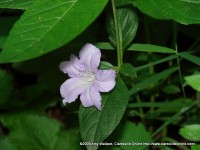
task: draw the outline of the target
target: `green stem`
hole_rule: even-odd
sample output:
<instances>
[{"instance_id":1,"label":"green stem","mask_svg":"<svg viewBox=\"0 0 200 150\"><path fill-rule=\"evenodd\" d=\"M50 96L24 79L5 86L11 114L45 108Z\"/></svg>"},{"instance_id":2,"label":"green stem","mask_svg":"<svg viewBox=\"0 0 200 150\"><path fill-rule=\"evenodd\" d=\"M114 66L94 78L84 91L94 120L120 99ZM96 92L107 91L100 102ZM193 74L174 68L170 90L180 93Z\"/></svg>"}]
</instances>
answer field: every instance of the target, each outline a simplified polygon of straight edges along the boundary
<instances>
[{"instance_id":1,"label":"green stem","mask_svg":"<svg viewBox=\"0 0 200 150\"><path fill-rule=\"evenodd\" d=\"M178 51L177 38L177 23L175 22L173 22L173 42L174 48L176 52L177 58L177 63L178 67L179 75L181 86L182 91L184 99L186 99L186 95L185 90L183 86L183 80L181 71L181 67L179 59Z\"/></svg>"},{"instance_id":2,"label":"green stem","mask_svg":"<svg viewBox=\"0 0 200 150\"><path fill-rule=\"evenodd\" d=\"M150 35L149 24L147 16L144 16L144 20L145 32L146 43L149 43L147 44L151 43ZM154 66L150 66L149 69L149 74L151 75L155 73L154 68ZM150 102L154 103L155 101L155 97L156 96L152 95L150 97ZM149 58L152 58L152 54L150 51L148 54ZM150 110L153 111L154 111L154 107L150 107ZM152 88L154 87L154 84L153 84L149 87ZM147 63L151 64L152 62L152 60L151 60Z\"/></svg>"},{"instance_id":3,"label":"green stem","mask_svg":"<svg viewBox=\"0 0 200 150\"><path fill-rule=\"evenodd\" d=\"M136 97L137 103L141 103L141 100L139 95L137 93ZM141 115L142 113L142 116L144 116L144 112L142 108L143 107L139 107L139 111ZM143 119L143 118L142 117L142 119Z\"/></svg>"},{"instance_id":4,"label":"green stem","mask_svg":"<svg viewBox=\"0 0 200 150\"><path fill-rule=\"evenodd\" d=\"M115 4L115 0L111 0L113 13L114 19L114 23L116 35L116 41L117 45L116 43L117 48L117 52L118 64L118 68L120 67L123 62L123 53L122 42L122 38L121 29L118 23L117 18L117 14Z\"/></svg>"}]
</instances>

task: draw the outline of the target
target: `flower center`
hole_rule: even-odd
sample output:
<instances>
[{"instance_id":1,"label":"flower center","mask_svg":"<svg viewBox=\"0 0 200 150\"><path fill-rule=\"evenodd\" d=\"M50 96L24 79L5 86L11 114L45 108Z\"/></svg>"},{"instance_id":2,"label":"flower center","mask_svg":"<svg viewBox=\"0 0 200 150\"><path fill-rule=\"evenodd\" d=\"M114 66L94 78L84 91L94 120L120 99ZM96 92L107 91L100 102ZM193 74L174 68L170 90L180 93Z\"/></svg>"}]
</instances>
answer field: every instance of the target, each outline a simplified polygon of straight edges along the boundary
<instances>
[{"instance_id":1,"label":"flower center","mask_svg":"<svg viewBox=\"0 0 200 150\"><path fill-rule=\"evenodd\" d=\"M93 74L89 74L88 77L87 81L89 82L93 82L94 79L95 81L95 76Z\"/></svg>"},{"instance_id":2,"label":"flower center","mask_svg":"<svg viewBox=\"0 0 200 150\"><path fill-rule=\"evenodd\" d=\"M76 70L79 70L79 73L75 75L78 77L82 78L86 81L90 83L94 81L95 79L95 74L91 71L86 69L83 65L79 65L79 68Z\"/></svg>"}]
</instances>

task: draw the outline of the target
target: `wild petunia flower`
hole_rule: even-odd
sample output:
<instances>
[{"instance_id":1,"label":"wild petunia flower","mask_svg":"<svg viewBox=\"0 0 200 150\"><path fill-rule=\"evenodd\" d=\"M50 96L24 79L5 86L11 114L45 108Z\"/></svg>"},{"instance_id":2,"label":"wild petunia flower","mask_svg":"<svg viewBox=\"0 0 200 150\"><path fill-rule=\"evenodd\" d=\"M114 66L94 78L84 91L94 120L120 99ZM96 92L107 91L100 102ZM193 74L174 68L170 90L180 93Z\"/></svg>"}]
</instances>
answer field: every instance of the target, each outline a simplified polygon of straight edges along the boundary
<instances>
[{"instance_id":1,"label":"wild petunia flower","mask_svg":"<svg viewBox=\"0 0 200 150\"><path fill-rule=\"evenodd\" d=\"M65 73L67 73L70 78L63 83L60 88L60 92L62 97L64 98L63 102L64 104L73 102L77 99L80 94L80 99L83 106L86 107L94 106L98 109L101 110L101 96L99 92L108 92L114 88L115 84L115 71L113 70L98 70L101 55L100 50L91 44L86 44L81 50L79 54L79 58L74 55L71 55L70 60L71 61L67 61L61 62L60 66L60 70L64 72Z\"/></svg>"}]
</instances>

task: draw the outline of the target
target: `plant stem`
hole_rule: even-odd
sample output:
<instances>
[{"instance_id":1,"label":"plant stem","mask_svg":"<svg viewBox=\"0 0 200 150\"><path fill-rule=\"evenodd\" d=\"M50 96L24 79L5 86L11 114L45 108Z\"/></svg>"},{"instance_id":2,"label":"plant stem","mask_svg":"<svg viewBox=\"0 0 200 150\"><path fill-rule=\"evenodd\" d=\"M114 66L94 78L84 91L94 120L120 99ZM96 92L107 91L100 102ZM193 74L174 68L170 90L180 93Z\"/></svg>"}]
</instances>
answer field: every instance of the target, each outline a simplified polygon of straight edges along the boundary
<instances>
[{"instance_id":1,"label":"plant stem","mask_svg":"<svg viewBox=\"0 0 200 150\"><path fill-rule=\"evenodd\" d=\"M137 93L136 97L137 103L141 103L140 97ZM139 111L141 115L142 113L142 116L144 116L144 112L142 108L143 107L139 107ZM142 119L143 119L143 118L142 117Z\"/></svg>"},{"instance_id":2,"label":"plant stem","mask_svg":"<svg viewBox=\"0 0 200 150\"><path fill-rule=\"evenodd\" d=\"M177 63L178 67L179 75L181 86L182 91L183 95L183 98L186 99L186 95L185 90L183 86L183 82L182 78L181 67L179 59L178 51L177 38L177 23L175 22L173 22L173 40L174 48L176 52L177 58Z\"/></svg>"},{"instance_id":3,"label":"plant stem","mask_svg":"<svg viewBox=\"0 0 200 150\"><path fill-rule=\"evenodd\" d=\"M144 21L145 29L145 33L146 43L149 43L147 44L151 43L150 34L149 25L147 16L144 16ZM151 75L155 73L154 68L154 66L150 66L149 69L149 74ZM156 96L152 95L150 97L150 102L154 103L155 101L155 97ZM150 51L148 54L149 58L152 58L152 54ZM150 107L150 110L153 111L154 111L154 107ZM152 88L154 87L154 84L153 84L149 87ZM152 60L151 60L147 63L151 64L152 62Z\"/></svg>"},{"instance_id":4,"label":"plant stem","mask_svg":"<svg viewBox=\"0 0 200 150\"><path fill-rule=\"evenodd\" d=\"M118 70L119 68L123 62L123 55L122 40L122 36L121 29L118 22L117 18L117 14L115 4L115 0L111 0L113 13L114 18L114 22L116 37L116 41L117 45L116 43L117 51L118 66Z\"/></svg>"}]
</instances>

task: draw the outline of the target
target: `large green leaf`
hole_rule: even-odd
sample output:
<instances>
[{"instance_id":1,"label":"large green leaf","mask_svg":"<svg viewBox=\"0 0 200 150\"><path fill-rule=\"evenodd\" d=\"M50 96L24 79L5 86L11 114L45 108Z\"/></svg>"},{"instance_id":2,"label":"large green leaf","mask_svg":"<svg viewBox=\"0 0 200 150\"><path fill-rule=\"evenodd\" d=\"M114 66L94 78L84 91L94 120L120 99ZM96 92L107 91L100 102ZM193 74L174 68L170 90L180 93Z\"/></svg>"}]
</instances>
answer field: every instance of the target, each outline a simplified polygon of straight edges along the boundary
<instances>
[{"instance_id":1,"label":"large green leaf","mask_svg":"<svg viewBox=\"0 0 200 150\"><path fill-rule=\"evenodd\" d=\"M11 75L4 71L0 70L0 104L1 104L5 103L8 99L13 89L13 82L12 84L13 77Z\"/></svg>"},{"instance_id":2,"label":"large green leaf","mask_svg":"<svg viewBox=\"0 0 200 150\"><path fill-rule=\"evenodd\" d=\"M200 131L200 125L198 124L193 124L191 125L187 125L184 127L180 129L179 133L185 138L191 141L194 141L199 142L200 140L200 133L199 135Z\"/></svg>"},{"instance_id":3,"label":"large green leaf","mask_svg":"<svg viewBox=\"0 0 200 150\"><path fill-rule=\"evenodd\" d=\"M195 24L200 23L200 16L199 18L200 10L200 1L198 0L148 0L150 1L144 0L135 0L135 5L143 12L153 17L160 19L172 19L180 23L185 24Z\"/></svg>"},{"instance_id":4,"label":"large green leaf","mask_svg":"<svg viewBox=\"0 0 200 150\"><path fill-rule=\"evenodd\" d=\"M0 3L0 8L5 8L20 9L25 9L31 5L32 5L33 2L37 0L1 0Z\"/></svg>"},{"instance_id":5,"label":"large green leaf","mask_svg":"<svg viewBox=\"0 0 200 150\"><path fill-rule=\"evenodd\" d=\"M132 150L134 149L139 150L143 150L148 147L145 145L138 145L138 143L149 143L151 142L151 138L150 133L146 131L144 125L140 123L137 125L136 125L132 123L127 121L125 125L122 129L117 141L121 143L130 143L130 145L123 145L119 146L123 149L128 150Z\"/></svg>"},{"instance_id":6,"label":"large green leaf","mask_svg":"<svg viewBox=\"0 0 200 150\"><path fill-rule=\"evenodd\" d=\"M138 19L136 14L132 9L124 8L119 8L121 9L117 9L117 21L119 30L121 33L120 32L121 37L120 37L122 41L122 45L123 49L129 45L135 36L137 30L138 24ZM117 45L116 37L116 33L115 28L113 14L112 15L110 14L107 21L107 30L109 34L109 38L112 44L115 46Z\"/></svg>"},{"instance_id":7,"label":"large green leaf","mask_svg":"<svg viewBox=\"0 0 200 150\"><path fill-rule=\"evenodd\" d=\"M102 102L103 106L102 107L102 111L99 111L95 108L87 108L81 107L79 112L80 128L81 134L83 141L88 142L92 142L97 143L101 142L107 138L117 126L122 118L127 106L129 98L127 92L128 92L127 88L121 79L118 76L116 85L114 89L111 93L103 95L102 98ZM87 146L87 150L93 150L97 148L99 146L95 145Z\"/></svg>"},{"instance_id":8,"label":"large green leaf","mask_svg":"<svg viewBox=\"0 0 200 150\"><path fill-rule=\"evenodd\" d=\"M41 0L37 1L27 9L17 23L16 23L11 31L3 50L0 54L0 62L16 62L29 59L40 56L61 46L70 41L77 36L89 26L100 13L103 9L108 1L109 0L99 0L98 3L94 0L89 0L85 1L81 0L58 0L54 1L48 0Z\"/></svg>"},{"instance_id":9,"label":"large green leaf","mask_svg":"<svg viewBox=\"0 0 200 150\"><path fill-rule=\"evenodd\" d=\"M17 149L24 150L43 149L48 150L46 149L51 150L53 149L58 138L58 133L60 128L60 124L56 121L52 119L42 116L32 114L28 114L22 113L24 114L13 114L1 116L1 123L10 130L8 137L8 139L12 141L12 144L19 148Z\"/></svg>"}]
</instances>

